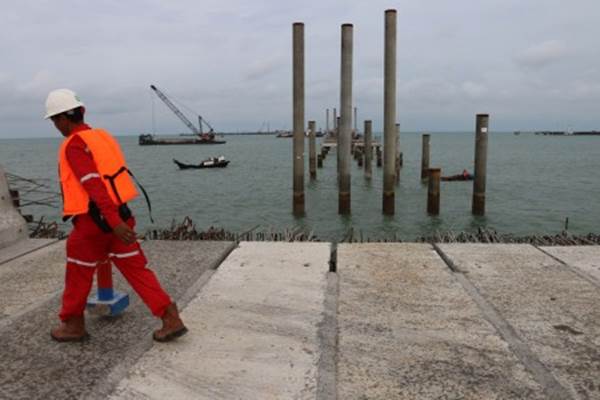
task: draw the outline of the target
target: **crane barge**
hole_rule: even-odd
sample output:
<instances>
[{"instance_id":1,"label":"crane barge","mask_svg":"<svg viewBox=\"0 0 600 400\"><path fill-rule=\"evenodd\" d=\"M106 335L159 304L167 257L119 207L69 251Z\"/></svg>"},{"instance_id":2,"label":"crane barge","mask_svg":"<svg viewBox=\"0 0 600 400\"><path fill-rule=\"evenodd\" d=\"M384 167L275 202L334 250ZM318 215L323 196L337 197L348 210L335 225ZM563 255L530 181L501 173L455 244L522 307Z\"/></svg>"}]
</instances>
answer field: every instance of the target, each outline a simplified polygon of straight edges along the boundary
<instances>
[{"instance_id":1,"label":"crane barge","mask_svg":"<svg viewBox=\"0 0 600 400\"><path fill-rule=\"evenodd\" d=\"M167 96L154 85L150 85L150 87L156 94L167 106L192 132L184 137L159 137L149 134L141 134L138 139L139 145L166 145L189 144L222 144L227 143L224 141L216 140L214 130L210 124L200 116L198 116L198 128L183 114ZM209 132L203 132L203 123L209 128Z\"/></svg>"}]
</instances>

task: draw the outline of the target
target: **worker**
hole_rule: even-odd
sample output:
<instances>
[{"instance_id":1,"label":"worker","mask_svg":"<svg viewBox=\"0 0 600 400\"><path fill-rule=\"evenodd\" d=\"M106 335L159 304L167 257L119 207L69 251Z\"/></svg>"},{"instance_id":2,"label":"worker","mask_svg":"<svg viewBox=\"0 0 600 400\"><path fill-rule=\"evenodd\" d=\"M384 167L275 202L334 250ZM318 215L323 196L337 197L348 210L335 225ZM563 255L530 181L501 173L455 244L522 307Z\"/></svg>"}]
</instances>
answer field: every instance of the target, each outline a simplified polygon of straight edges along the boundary
<instances>
[{"instance_id":1,"label":"worker","mask_svg":"<svg viewBox=\"0 0 600 400\"><path fill-rule=\"evenodd\" d=\"M45 119L51 119L55 127L65 138L60 147L58 155L59 175L63 199L63 220L72 219L74 227L66 242L66 279L59 316L61 324L51 331L51 337L60 342L81 341L89 337L85 328L84 311L97 265L112 261L155 316L162 319L162 327L153 333L154 340L162 342L172 340L188 332L178 313L177 306L163 289L153 271L147 268L147 260L139 244L134 229L136 221L126 203L136 197L137 193L118 142L105 130L90 127L84 121L85 108L78 96L68 88L51 91L47 97Z\"/></svg>"},{"instance_id":2,"label":"worker","mask_svg":"<svg viewBox=\"0 0 600 400\"><path fill-rule=\"evenodd\" d=\"M468 180L472 178L471 174L469 173L467 169L464 169L462 173L463 179Z\"/></svg>"}]
</instances>

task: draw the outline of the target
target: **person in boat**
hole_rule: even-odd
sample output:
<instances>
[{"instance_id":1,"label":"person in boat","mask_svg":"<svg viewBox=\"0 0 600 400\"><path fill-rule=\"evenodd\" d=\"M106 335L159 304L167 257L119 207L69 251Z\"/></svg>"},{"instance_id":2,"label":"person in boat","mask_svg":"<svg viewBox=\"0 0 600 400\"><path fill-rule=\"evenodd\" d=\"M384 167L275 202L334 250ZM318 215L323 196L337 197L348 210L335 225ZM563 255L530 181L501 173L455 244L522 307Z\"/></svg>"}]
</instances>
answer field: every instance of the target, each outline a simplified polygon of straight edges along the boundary
<instances>
[{"instance_id":1,"label":"person in boat","mask_svg":"<svg viewBox=\"0 0 600 400\"><path fill-rule=\"evenodd\" d=\"M45 119L50 119L56 128L65 138L60 147L58 155L60 181L63 198L63 220L72 219L74 227L66 242L66 261L65 284L59 316L61 322L59 326L51 330L51 337L58 342L83 341L89 336L85 329L84 312L96 268L99 264L112 261L156 317L162 318L162 328L155 331L152 338L157 341L169 341L186 333L187 329L180 318L176 305L162 287L153 271L147 268L147 260L137 240L135 228L135 220L126 203L139 195L131 178L121 149L114 137L105 130L91 127L84 122L85 107L78 96L68 88L51 91L47 97Z\"/></svg>"},{"instance_id":2,"label":"person in boat","mask_svg":"<svg viewBox=\"0 0 600 400\"><path fill-rule=\"evenodd\" d=\"M473 175L469 173L467 169L464 169L462 173L462 175L465 180L469 180L473 179Z\"/></svg>"}]
</instances>

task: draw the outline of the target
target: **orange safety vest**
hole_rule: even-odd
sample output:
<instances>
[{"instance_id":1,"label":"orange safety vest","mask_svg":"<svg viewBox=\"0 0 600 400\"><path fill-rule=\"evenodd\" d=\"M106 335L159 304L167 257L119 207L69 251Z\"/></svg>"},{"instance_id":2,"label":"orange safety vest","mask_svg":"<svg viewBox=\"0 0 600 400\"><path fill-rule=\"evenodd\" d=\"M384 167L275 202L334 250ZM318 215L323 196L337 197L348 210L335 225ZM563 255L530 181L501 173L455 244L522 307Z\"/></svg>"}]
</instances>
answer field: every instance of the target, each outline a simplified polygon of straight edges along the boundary
<instances>
[{"instance_id":1,"label":"orange safety vest","mask_svg":"<svg viewBox=\"0 0 600 400\"><path fill-rule=\"evenodd\" d=\"M66 156L66 149L69 143L75 136L79 136L86 144L94 160L101 179L114 203L118 205L125 203L136 197L138 193L128 172L124 156L118 143L109 133L101 129L89 129L72 134L63 141L58 154L60 179L63 196L63 216L70 216L87 213L90 201L89 196L76 176L70 166Z\"/></svg>"}]
</instances>

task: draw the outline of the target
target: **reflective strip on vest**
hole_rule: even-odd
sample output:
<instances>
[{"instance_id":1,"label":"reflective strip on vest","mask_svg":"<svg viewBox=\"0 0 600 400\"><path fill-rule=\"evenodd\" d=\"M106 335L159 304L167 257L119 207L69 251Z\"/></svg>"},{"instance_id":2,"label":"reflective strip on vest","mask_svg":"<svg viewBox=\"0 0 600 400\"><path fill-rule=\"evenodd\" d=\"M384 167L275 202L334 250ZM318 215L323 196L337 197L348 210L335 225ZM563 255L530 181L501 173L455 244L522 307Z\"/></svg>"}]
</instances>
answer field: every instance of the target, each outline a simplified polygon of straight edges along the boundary
<instances>
[{"instance_id":1,"label":"reflective strip on vest","mask_svg":"<svg viewBox=\"0 0 600 400\"><path fill-rule=\"evenodd\" d=\"M110 182L105 176L113 176L123 167L127 168L126 162L118 142L108 133L101 129L89 129L72 134L63 141L58 154L60 179L63 196L63 215L77 215L87 213L89 204L89 196L81 184L89 179L97 177L101 179L115 205L125 203L135 198L138 194L133 181L127 171L123 171L113 180L118 196ZM92 155L98 171L97 176L93 173L88 174L79 180L72 170L66 157L66 149L69 143L75 136L79 136L84 142Z\"/></svg>"}]
</instances>

